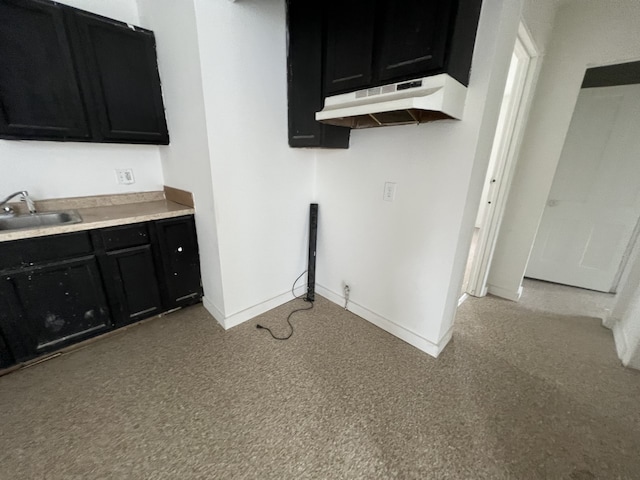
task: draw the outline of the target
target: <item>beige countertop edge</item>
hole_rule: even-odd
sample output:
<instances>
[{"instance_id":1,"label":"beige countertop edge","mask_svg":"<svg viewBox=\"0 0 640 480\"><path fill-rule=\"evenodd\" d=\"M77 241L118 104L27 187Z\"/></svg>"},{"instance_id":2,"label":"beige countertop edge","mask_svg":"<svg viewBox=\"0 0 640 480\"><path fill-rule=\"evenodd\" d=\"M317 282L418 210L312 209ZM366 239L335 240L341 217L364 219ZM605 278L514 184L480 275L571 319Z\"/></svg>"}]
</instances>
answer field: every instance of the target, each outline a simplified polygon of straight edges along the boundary
<instances>
[{"instance_id":1,"label":"beige countertop edge","mask_svg":"<svg viewBox=\"0 0 640 480\"><path fill-rule=\"evenodd\" d=\"M0 232L0 242L31 238L82 231L141 222L157 220L193 214L195 209L169 201L157 201L119 205L77 209L84 221L80 223Z\"/></svg>"}]
</instances>

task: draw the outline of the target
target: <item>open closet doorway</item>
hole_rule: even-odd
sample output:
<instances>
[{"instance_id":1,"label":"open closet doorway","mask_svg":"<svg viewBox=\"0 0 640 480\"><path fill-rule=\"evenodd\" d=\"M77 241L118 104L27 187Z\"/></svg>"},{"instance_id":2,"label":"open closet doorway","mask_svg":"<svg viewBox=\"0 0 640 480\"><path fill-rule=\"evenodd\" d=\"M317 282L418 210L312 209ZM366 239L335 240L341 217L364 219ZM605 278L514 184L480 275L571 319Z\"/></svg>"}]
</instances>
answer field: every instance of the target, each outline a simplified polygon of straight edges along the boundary
<instances>
[{"instance_id":1,"label":"open closet doorway","mask_svg":"<svg viewBox=\"0 0 640 480\"><path fill-rule=\"evenodd\" d=\"M640 230L640 166L637 159L640 148L640 61L588 68L575 107L549 195L531 253L525 276L535 279L603 292L615 293Z\"/></svg>"},{"instance_id":2,"label":"open closet doorway","mask_svg":"<svg viewBox=\"0 0 640 480\"><path fill-rule=\"evenodd\" d=\"M530 36L523 24L520 24L510 66L486 178L468 259L461 293L481 297L487 294L486 283L500 225L505 208L506 202L523 133L534 84L537 75L538 53Z\"/></svg>"}]
</instances>

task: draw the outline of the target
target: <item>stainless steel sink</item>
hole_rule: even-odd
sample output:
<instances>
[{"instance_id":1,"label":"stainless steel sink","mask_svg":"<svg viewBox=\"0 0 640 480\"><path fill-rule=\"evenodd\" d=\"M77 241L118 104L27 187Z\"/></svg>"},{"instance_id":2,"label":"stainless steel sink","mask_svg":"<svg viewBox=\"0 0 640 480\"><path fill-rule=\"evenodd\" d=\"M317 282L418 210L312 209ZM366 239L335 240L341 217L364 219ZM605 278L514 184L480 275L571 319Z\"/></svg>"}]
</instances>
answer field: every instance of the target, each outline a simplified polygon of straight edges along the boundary
<instances>
[{"instance_id":1,"label":"stainless steel sink","mask_svg":"<svg viewBox=\"0 0 640 480\"><path fill-rule=\"evenodd\" d=\"M7 216L0 216L0 231L52 226L78 223L82 222L82 218L78 212L74 210L68 210L64 211L55 211L38 213Z\"/></svg>"}]
</instances>

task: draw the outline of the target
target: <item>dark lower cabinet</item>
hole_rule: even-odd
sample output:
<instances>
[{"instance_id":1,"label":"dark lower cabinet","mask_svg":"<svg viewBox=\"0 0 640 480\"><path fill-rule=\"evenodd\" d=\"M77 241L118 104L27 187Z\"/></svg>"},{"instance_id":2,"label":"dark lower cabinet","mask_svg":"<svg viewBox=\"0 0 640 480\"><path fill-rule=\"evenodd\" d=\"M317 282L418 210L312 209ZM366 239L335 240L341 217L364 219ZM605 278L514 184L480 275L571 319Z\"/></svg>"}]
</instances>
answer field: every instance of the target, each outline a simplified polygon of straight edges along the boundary
<instances>
[{"instance_id":1,"label":"dark lower cabinet","mask_svg":"<svg viewBox=\"0 0 640 480\"><path fill-rule=\"evenodd\" d=\"M12 333L20 335L21 354L33 357L39 354L54 350L105 331L111 327L109 312L96 259L93 255L77 259L66 260L41 267L26 270L5 276L5 280L12 286L16 302L14 309L19 311L19 323L14 324Z\"/></svg>"},{"instance_id":2,"label":"dark lower cabinet","mask_svg":"<svg viewBox=\"0 0 640 480\"><path fill-rule=\"evenodd\" d=\"M175 308L200 302L202 295L197 237L193 215L175 218L39 238L0 243L0 369L24 361L99 334Z\"/></svg>"},{"instance_id":3,"label":"dark lower cabinet","mask_svg":"<svg viewBox=\"0 0 640 480\"><path fill-rule=\"evenodd\" d=\"M13 357L9 349L5 340L4 339L4 335L0 330L0 369L5 368L11 366L14 362Z\"/></svg>"},{"instance_id":4,"label":"dark lower cabinet","mask_svg":"<svg viewBox=\"0 0 640 480\"><path fill-rule=\"evenodd\" d=\"M159 291L154 259L150 244L107 253L108 273L113 283L113 293L116 298L113 309L114 322L118 326L128 324L157 314L162 311L162 304Z\"/></svg>"},{"instance_id":5,"label":"dark lower cabinet","mask_svg":"<svg viewBox=\"0 0 640 480\"><path fill-rule=\"evenodd\" d=\"M160 220L155 222L155 234L157 239L158 251L162 272L165 307L169 309L192 304L201 300L202 293L198 247L194 217L182 217L175 219Z\"/></svg>"},{"instance_id":6,"label":"dark lower cabinet","mask_svg":"<svg viewBox=\"0 0 640 480\"><path fill-rule=\"evenodd\" d=\"M104 282L112 312L113 319L116 326L122 326L161 313L163 309L159 288L160 278L157 273L148 223L139 223L113 227L92 231L92 240L102 268Z\"/></svg>"},{"instance_id":7,"label":"dark lower cabinet","mask_svg":"<svg viewBox=\"0 0 640 480\"><path fill-rule=\"evenodd\" d=\"M4 275L0 278L0 359L1 369L28 358L28 355L20 339L20 335L18 331L18 327L22 321L21 312L18 307L18 303L14 288L10 282L11 278Z\"/></svg>"}]
</instances>

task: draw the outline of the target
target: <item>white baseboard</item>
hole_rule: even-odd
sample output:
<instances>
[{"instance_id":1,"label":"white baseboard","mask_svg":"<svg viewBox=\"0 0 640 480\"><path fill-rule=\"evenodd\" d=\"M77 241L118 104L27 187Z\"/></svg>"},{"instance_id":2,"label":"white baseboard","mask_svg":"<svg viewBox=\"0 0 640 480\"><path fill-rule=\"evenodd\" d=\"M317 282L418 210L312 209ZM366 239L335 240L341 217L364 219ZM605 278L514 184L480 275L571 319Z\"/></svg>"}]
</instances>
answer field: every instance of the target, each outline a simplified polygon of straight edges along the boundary
<instances>
[{"instance_id":1,"label":"white baseboard","mask_svg":"<svg viewBox=\"0 0 640 480\"><path fill-rule=\"evenodd\" d=\"M356 303L350 301L348 305L348 310L375 325L385 331L397 337L424 352L432 356L437 358L451 339L453 330L452 328L443 336L437 344L398 324ZM320 285L316 285L316 292L336 304L344 307L344 297Z\"/></svg>"},{"instance_id":2,"label":"white baseboard","mask_svg":"<svg viewBox=\"0 0 640 480\"><path fill-rule=\"evenodd\" d=\"M613 333L617 354L622 363L626 366L626 362L629 360L626 358L628 347L627 339L625 332L620 323L616 323L613 327L612 331Z\"/></svg>"},{"instance_id":3,"label":"white baseboard","mask_svg":"<svg viewBox=\"0 0 640 480\"><path fill-rule=\"evenodd\" d=\"M469 298L469 294L465 292L460 297L458 301L458 307L459 307Z\"/></svg>"},{"instance_id":4,"label":"white baseboard","mask_svg":"<svg viewBox=\"0 0 640 480\"><path fill-rule=\"evenodd\" d=\"M203 303L205 307L225 330L232 328L270 310L290 301L294 299L290 290L284 293L253 306L237 312L225 317L225 315L210 302L203 298ZM306 284L298 287L294 290L296 296L303 295L307 288Z\"/></svg>"},{"instance_id":5,"label":"white baseboard","mask_svg":"<svg viewBox=\"0 0 640 480\"><path fill-rule=\"evenodd\" d=\"M220 325L224 327L224 322L223 324L224 315L206 296L202 298L203 305L205 308L214 318Z\"/></svg>"},{"instance_id":6,"label":"white baseboard","mask_svg":"<svg viewBox=\"0 0 640 480\"><path fill-rule=\"evenodd\" d=\"M515 302L519 301L523 291L523 287L521 285L516 292L500 287L493 285L488 285L487 292L492 295L507 299Z\"/></svg>"},{"instance_id":7,"label":"white baseboard","mask_svg":"<svg viewBox=\"0 0 640 480\"><path fill-rule=\"evenodd\" d=\"M618 318L614 318L611 314L611 312L607 312L602 319L602 326L611 330L613 330L614 327L619 320Z\"/></svg>"}]
</instances>

